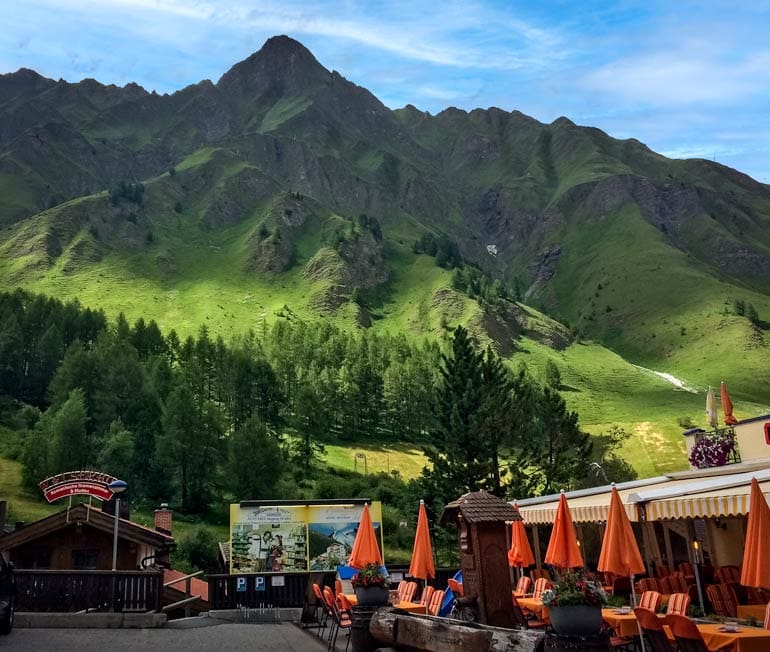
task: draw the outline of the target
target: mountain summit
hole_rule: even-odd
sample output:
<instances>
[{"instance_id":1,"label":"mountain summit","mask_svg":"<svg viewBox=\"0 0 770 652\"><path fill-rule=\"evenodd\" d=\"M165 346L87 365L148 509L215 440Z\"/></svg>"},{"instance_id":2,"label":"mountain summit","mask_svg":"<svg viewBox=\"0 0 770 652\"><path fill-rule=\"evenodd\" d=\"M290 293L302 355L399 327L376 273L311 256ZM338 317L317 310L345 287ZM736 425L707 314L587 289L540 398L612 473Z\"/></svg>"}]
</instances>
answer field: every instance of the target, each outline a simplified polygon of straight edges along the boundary
<instances>
[{"instance_id":1,"label":"mountain summit","mask_svg":"<svg viewBox=\"0 0 770 652\"><path fill-rule=\"evenodd\" d=\"M235 65L221 77L216 86L225 94L243 97L256 97L267 95L277 98L288 94L305 92L308 88L328 81L330 74L301 43L287 36L276 36L269 39L260 50Z\"/></svg>"}]
</instances>

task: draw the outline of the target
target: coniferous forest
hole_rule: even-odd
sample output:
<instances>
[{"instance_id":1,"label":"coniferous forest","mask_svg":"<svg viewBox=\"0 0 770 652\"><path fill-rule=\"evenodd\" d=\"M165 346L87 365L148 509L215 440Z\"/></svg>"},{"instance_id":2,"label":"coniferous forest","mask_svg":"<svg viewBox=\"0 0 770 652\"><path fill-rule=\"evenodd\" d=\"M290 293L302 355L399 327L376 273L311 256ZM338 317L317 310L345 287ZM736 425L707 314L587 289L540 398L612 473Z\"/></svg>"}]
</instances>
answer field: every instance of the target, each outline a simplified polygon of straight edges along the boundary
<instances>
[{"instance_id":1,"label":"coniferous forest","mask_svg":"<svg viewBox=\"0 0 770 652\"><path fill-rule=\"evenodd\" d=\"M577 413L568 411L559 392L558 373L539 384L522 367L512 371L491 349L480 351L469 332L460 326L447 331L443 340L419 342L404 337L345 331L325 322L304 322L289 315L226 342L201 327L196 336L181 338L172 330L164 334L154 321L129 323L122 315L110 322L103 312L18 290L0 295L0 420L13 435L0 453L22 462L24 483L31 489L48 474L93 467L130 481L132 502L152 506L163 499L184 513L224 519L231 500L283 498L332 498L362 495L385 502L393 520L411 514L420 496L436 511L461 493L483 489L508 498L553 492L563 488L584 486L592 460L612 467L615 479L634 473L614 453L624 434L616 432L592 437L580 430ZM423 450L428 463L421 477L406 482L397 472L366 475L333 469L324 462L324 443L356 445L407 441Z\"/></svg>"}]
</instances>

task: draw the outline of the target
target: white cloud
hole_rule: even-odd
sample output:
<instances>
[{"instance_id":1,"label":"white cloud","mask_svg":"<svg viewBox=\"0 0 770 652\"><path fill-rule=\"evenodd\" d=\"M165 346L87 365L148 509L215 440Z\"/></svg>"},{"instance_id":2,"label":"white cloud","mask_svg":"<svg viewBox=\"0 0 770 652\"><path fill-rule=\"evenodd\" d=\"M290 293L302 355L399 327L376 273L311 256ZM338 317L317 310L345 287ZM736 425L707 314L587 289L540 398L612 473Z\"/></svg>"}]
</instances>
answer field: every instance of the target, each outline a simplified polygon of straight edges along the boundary
<instances>
[{"instance_id":1,"label":"white cloud","mask_svg":"<svg viewBox=\"0 0 770 652\"><path fill-rule=\"evenodd\" d=\"M393 16L366 14L352 5L347 17L340 16L341 7L318 0L314 3L262 1L251 6L242 2L227 3L181 0L89 0L81 2L70 0L35 0L38 5L50 6L88 16L118 10L130 13L133 19L124 26L129 30L149 30L157 37L166 29L166 38L178 40L181 35L171 22L159 22L164 15L210 25L214 24L241 31L257 30L273 33L303 34L348 40L416 61L458 68L471 68L512 70L527 66L540 67L565 56L565 49L553 47L562 40L557 33L493 12L484 6L470 3L448 3L429 16L424 16L424 9L411 10L411 16L400 13L391 5L385 5ZM410 5L395 6L406 10Z\"/></svg>"}]
</instances>

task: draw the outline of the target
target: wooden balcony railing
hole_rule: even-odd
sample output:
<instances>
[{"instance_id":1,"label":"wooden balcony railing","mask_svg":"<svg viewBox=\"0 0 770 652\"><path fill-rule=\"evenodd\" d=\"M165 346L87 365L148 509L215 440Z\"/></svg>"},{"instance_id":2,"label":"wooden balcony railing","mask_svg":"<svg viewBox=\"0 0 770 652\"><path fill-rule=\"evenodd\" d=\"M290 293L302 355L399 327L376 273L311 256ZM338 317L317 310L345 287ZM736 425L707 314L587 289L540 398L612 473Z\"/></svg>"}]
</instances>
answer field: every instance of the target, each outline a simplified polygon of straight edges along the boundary
<instances>
[{"instance_id":1,"label":"wooden balcony railing","mask_svg":"<svg viewBox=\"0 0 770 652\"><path fill-rule=\"evenodd\" d=\"M161 608L161 597L164 577L160 571L82 571L30 570L18 569L14 572L17 588L17 611L47 612L110 611L159 612Z\"/></svg>"}]
</instances>

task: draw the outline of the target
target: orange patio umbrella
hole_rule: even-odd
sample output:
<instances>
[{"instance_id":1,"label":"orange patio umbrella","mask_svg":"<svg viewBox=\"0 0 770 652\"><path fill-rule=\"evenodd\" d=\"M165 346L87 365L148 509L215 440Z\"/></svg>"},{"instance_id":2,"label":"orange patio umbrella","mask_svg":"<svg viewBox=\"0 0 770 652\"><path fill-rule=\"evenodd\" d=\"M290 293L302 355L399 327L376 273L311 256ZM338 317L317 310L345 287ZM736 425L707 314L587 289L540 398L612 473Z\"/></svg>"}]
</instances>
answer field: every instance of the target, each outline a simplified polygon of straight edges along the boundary
<instances>
[{"instance_id":1,"label":"orange patio umbrella","mask_svg":"<svg viewBox=\"0 0 770 652\"><path fill-rule=\"evenodd\" d=\"M770 509L755 477L752 479L747 529L740 584L747 586L766 588L770 588L770 524Z\"/></svg>"},{"instance_id":2,"label":"orange patio umbrella","mask_svg":"<svg viewBox=\"0 0 770 652\"><path fill-rule=\"evenodd\" d=\"M522 520L512 521L511 546L508 552L508 558L509 566L521 568L535 564L535 560L526 535L524 524ZM518 511L518 504L514 501L514 508Z\"/></svg>"},{"instance_id":3,"label":"orange patio umbrella","mask_svg":"<svg viewBox=\"0 0 770 652\"><path fill-rule=\"evenodd\" d=\"M376 535L372 522L368 504L364 504L364 506L358 529L351 553L348 561L348 565L359 570L369 563L378 563L382 566L383 562Z\"/></svg>"},{"instance_id":4,"label":"orange patio umbrella","mask_svg":"<svg viewBox=\"0 0 770 652\"><path fill-rule=\"evenodd\" d=\"M410 576L424 580L435 577L435 569L427 517L424 500L420 500L417 526L409 572Z\"/></svg>"},{"instance_id":5,"label":"orange patio umbrella","mask_svg":"<svg viewBox=\"0 0 770 652\"><path fill-rule=\"evenodd\" d=\"M733 405L726 388L725 382L721 380L720 390L723 415L725 425L733 425L737 424L737 420L733 415Z\"/></svg>"},{"instance_id":6,"label":"orange patio umbrella","mask_svg":"<svg viewBox=\"0 0 770 652\"><path fill-rule=\"evenodd\" d=\"M576 535L566 498L562 490L550 540L544 560L548 563L560 568L567 568L584 567L584 562L578 544Z\"/></svg>"},{"instance_id":7,"label":"orange patio umbrella","mask_svg":"<svg viewBox=\"0 0 770 652\"><path fill-rule=\"evenodd\" d=\"M621 500L618 492L613 482L608 517L599 559L597 567L599 571L612 573L619 576L629 576L633 593L633 576L644 572L645 568L637 542L632 529L630 521ZM635 594L632 599L635 603Z\"/></svg>"}]
</instances>

